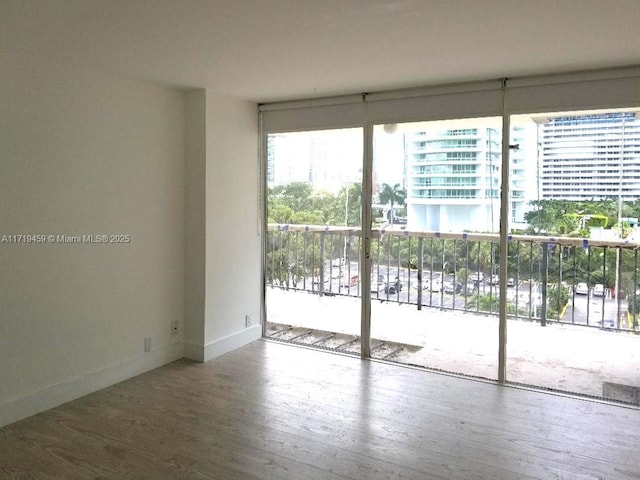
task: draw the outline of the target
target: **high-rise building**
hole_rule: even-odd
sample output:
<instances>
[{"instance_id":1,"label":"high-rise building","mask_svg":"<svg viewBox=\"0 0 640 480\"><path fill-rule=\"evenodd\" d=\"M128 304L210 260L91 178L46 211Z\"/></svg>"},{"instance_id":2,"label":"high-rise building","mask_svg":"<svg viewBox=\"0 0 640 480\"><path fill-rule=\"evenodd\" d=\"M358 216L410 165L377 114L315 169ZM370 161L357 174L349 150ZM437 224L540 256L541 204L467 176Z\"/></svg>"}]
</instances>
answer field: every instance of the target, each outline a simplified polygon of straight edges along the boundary
<instances>
[{"instance_id":1,"label":"high-rise building","mask_svg":"<svg viewBox=\"0 0 640 480\"><path fill-rule=\"evenodd\" d=\"M640 120L635 112L618 112L614 113L564 116L552 118L537 119L540 154L540 199L575 200L593 200L616 199L621 197L623 201L634 201L640 198Z\"/></svg>"},{"instance_id":2,"label":"high-rise building","mask_svg":"<svg viewBox=\"0 0 640 480\"><path fill-rule=\"evenodd\" d=\"M499 232L502 143L501 130L485 126L426 130L405 134L408 170L407 221L409 229L448 232L474 231ZM512 148L510 158L510 222L522 222L527 200L525 148L527 142L524 129L516 127L512 130Z\"/></svg>"}]
</instances>

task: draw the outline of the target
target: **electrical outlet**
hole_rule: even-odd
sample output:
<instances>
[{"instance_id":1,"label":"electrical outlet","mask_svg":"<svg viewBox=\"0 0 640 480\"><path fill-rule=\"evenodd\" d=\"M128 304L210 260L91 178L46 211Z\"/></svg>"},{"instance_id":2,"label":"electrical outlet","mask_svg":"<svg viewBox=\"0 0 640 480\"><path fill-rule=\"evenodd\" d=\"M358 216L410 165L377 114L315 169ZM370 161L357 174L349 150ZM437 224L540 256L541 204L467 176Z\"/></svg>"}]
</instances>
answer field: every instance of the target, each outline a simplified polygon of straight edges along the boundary
<instances>
[{"instance_id":1,"label":"electrical outlet","mask_svg":"<svg viewBox=\"0 0 640 480\"><path fill-rule=\"evenodd\" d=\"M179 331L179 323L176 319L176 321L171 322L171 335L174 336L178 335Z\"/></svg>"},{"instance_id":2,"label":"electrical outlet","mask_svg":"<svg viewBox=\"0 0 640 480\"><path fill-rule=\"evenodd\" d=\"M151 352L152 341L151 337L146 337L144 340L144 352L147 353Z\"/></svg>"},{"instance_id":3,"label":"electrical outlet","mask_svg":"<svg viewBox=\"0 0 640 480\"><path fill-rule=\"evenodd\" d=\"M252 316L248 314L246 315L245 316L245 327L249 327L252 326L253 323Z\"/></svg>"}]
</instances>

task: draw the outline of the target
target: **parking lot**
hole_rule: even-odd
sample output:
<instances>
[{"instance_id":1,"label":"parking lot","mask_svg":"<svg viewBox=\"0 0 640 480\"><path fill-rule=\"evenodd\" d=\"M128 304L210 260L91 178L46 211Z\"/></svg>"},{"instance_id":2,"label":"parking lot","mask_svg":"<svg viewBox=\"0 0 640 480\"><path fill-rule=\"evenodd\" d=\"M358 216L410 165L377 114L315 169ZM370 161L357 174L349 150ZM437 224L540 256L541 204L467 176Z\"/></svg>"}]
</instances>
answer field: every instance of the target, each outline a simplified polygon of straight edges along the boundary
<instances>
[{"instance_id":1,"label":"parking lot","mask_svg":"<svg viewBox=\"0 0 640 480\"><path fill-rule=\"evenodd\" d=\"M454 275L435 271L424 271L420 283L417 271L381 265L373 270L371 284L371 297L376 300L425 306L480 313L479 304L468 302L476 294L499 297L500 292L497 275L489 276L477 272L470 275L469 280L464 283ZM579 325L612 328L631 328L627 314L627 300L612 297L611 291L605 290L594 292L594 287L587 287L583 295L579 289L568 285L569 297L567 304L556 305L557 316L547 319ZM510 278L507 284L507 300L519 317L527 319L539 319L542 313L542 289L540 283L520 281ZM358 263L345 264L328 264L326 268L328 273L324 283L324 293L328 295L345 295L357 297L360 293ZM488 313L497 313L497 306L490 305ZM317 278L311 290L318 291L319 287ZM312 278L303 282L307 287L312 284Z\"/></svg>"}]
</instances>

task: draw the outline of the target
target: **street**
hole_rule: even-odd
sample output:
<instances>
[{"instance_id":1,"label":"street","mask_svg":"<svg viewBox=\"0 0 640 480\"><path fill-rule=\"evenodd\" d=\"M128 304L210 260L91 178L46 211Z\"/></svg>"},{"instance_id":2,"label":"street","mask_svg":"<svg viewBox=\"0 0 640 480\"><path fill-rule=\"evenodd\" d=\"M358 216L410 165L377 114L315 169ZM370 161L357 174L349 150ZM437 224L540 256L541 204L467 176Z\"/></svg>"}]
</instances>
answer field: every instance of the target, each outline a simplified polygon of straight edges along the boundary
<instances>
[{"instance_id":1,"label":"street","mask_svg":"<svg viewBox=\"0 0 640 480\"><path fill-rule=\"evenodd\" d=\"M492 283L488 277L476 282L460 283L452 274L424 271L421 285L418 279L418 271L395 266L375 265L372 270L371 298L383 302L393 302L434 307L464 311L481 311L478 303L468 304L467 300L477 293L499 297L500 287ZM609 291L602 296L594 296L592 287L587 295L576 294L570 286L567 306L557 306L562 322L608 328L627 328L627 300L612 298ZM324 295L344 295L358 297L360 293L359 272L359 265L356 261L346 264L338 262L328 263L325 268ZM517 311L520 318L535 319L540 317L542 300L541 286L536 282L531 283L524 281L507 288L507 298L512 310ZM305 278L294 289L319 291L319 279ZM497 314L498 308L497 304L488 306L489 312ZM458 286L453 289L454 281Z\"/></svg>"}]
</instances>

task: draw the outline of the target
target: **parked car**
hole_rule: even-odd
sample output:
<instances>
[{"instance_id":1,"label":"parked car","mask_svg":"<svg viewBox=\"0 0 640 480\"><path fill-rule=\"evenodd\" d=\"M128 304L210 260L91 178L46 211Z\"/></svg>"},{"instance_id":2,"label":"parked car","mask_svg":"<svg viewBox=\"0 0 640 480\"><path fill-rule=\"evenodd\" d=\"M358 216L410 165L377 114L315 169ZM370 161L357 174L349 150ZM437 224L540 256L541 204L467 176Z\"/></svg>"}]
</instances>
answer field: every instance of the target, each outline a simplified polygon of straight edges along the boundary
<instances>
[{"instance_id":1,"label":"parked car","mask_svg":"<svg viewBox=\"0 0 640 480\"><path fill-rule=\"evenodd\" d=\"M485 277L484 278L484 273L480 272L474 272L469 278L476 282L483 282Z\"/></svg>"},{"instance_id":2,"label":"parked car","mask_svg":"<svg viewBox=\"0 0 640 480\"><path fill-rule=\"evenodd\" d=\"M346 277L343 279L341 287L346 288L350 288L357 287L358 283L359 283L359 279L358 275L353 275L349 277Z\"/></svg>"},{"instance_id":3,"label":"parked car","mask_svg":"<svg viewBox=\"0 0 640 480\"><path fill-rule=\"evenodd\" d=\"M392 295L398 293L396 287L392 284L388 285L385 285L384 292L385 294L389 294Z\"/></svg>"},{"instance_id":4,"label":"parked car","mask_svg":"<svg viewBox=\"0 0 640 480\"><path fill-rule=\"evenodd\" d=\"M579 295L588 295L589 291L588 284L584 282L580 282L576 285L575 289L575 293Z\"/></svg>"},{"instance_id":5,"label":"parked car","mask_svg":"<svg viewBox=\"0 0 640 480\"><path fill-rule=\"evenodd\" d=\"M614 319L606 318L603 320L601 319L598 323L600 324L601 328L606 329L615 329L616 327Z\"/></svg>"},{"instance_id":6,"label":"parked car","mask_svg":"<svg viewBox=\"0 0 640 480\"><path fill-rule=\"evenodd\" d=\"M604 296L605 291L604 286L603 284L595 284L593 288L593 296Z\"/></svg>"},{"instance_id":7,"label":"parked car","mask_svg":"<svg viewBox=\"0 0 640 480\"><path fill-rule=\"evenodd\" d=\"M514 278L513 277L509 277L507 280L507 287L514 287L516 283Z\"/></svg>"},{"instance_id":8,"label":"parked car","mask_svg":"<svg viewBox=\"0 0 640 480\"><path fill-rule=\"evenodd\" d=\"M499 277L500 276L496 274L492 274L494 275L491 275L489 282L492 285L498 285L500 280Z\"/></svg>"},{"instance_id":9,"label":"parked car","mask_svg":"<svg viewBox=\"0 0 640 480\"><path fill-rule=\"evenodd\" d=\"M433 279L431 280L427 279L424 283L423 289L426 290L433 292L440 292L442 289L442 283L440 279Z\"/></svg>"},{"instance_id":10,"label":"parked car","mask_svg":"<svg viewBox=\"0 0 640 480\"><path fill-rule=\"evenodd\" d=\"M393 283L388 284L386 285L384 290L385 294L394 294L398 293L403 290L402 289L402 283L400 282L398 277L396 277Z\"/></svg>"},{"instance_id":11,"label":"parked car","mask_svg":"<svg viewBox=\"0 0 640 480\"><path fill-rule=\"evenodd\" d=\"M444 291L447 293L451 294L455 293L457 294L461 293L462 289L462 284L461 284L457 282L448 282L444 284Z\"/></svg>"}]
</instances>

